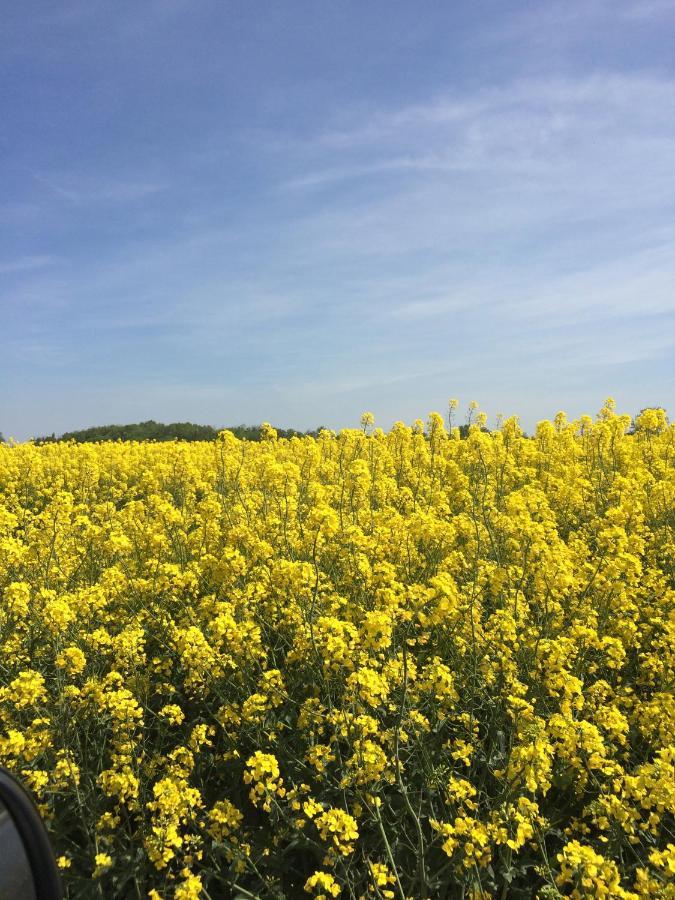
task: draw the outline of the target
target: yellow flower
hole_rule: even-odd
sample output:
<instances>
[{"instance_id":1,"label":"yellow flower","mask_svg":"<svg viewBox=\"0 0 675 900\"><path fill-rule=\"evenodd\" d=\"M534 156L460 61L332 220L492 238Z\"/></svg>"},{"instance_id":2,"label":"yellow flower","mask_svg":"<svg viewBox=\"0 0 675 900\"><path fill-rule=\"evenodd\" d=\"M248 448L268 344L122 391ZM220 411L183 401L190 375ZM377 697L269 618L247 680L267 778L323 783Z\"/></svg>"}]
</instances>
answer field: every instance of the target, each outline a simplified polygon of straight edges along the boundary
<instances>
[{"instance_id":1,"label":"yellow flower","mask_svg":"<svg viewBox=\"0 0 675 900\"><path fill-rule=\"evenodd\" d=\"M339 809L333 808L324 812L314 820L322 839L331 843L340 854L347 855L353 852L354 847L353 843L359 836L356 820L349 814Z\"/></svg>"},{"instance_id":2,"label":"yellow flower","mask_svg":"<svg viewBox=\"0 0 675 900\"><path fill-rule=\"evenodd\" d=\"M341 890L338 884L330 873L318 871L307 879L304 889L307 893L312 893L317 900L327 900L331 897L337 898L340 894Z\"/></svg>"},{"instance_id":3,"label":"yellow flower","mask_svg":"<svg viewBox=\"0 0 675 900\"><path fill-rule=\"evenodd\" d=\"M159 710L158 714L161 718L165 719L172 725L181 725L185 719L185 715L179 706L175 704L167 704Z\"/></svg>"},{"instance_id":4,"label":"yellow flower","mask_svg":"<svg viewBox=\"0 0 675 900\"><path fill-rule=\"evenodd\" d=\"M385 864L377 862L373 863L369 862L369 866L374 884L377 894L388 900L395 897L395 893L387 886L395 884L396 878ZM372 884L369 889L374 888Z\"/></svg>"},{"instance_id":5,"label":"yellow flower","mask_svg":"<svg viewBox=\"0 0 675 900\"><path fill-rule=\"evenodd\" d=\"M56 666L63 669L71 675L76 675L81 674L86 665L86 657L82 650L75 646L71 646L64 649L56 658Z\"/></svg>"},{"instance_id":6,"label":"yellow flower","mask_svg":"<svg viewBox=\"0 0 675 900\"><path fill-rule=\"evenodd\" d=\"M222 841L228 838L239 829L244 816L229 800L225 800L216 802L208 815L210 821L209 832L216 840Z\"/></svg>"},{"instance_id":7,"label":"yellow flower","mask_svg":"<svg viewBox=\"0 0 675 900\"><path fill-rule=\"evenodd\" d=\"M377 707L388 697L390 688L386 680L374 669L368 667L364 667L350 675L347 679L347 687L371 706Z\"/></svg>"},{"instance_id":8,"label":"yellow flower","mask_svg":"<svg viewBox=\"0 0 675 900\"><path fill-rule=\"evenodd\" d=\"M112 867L113 860L110 854L101 852L95 855L95 867L93 871L93 877L98 878Z\"/></svg>"},{"instance_id":9,"label":"yellow flower","mask_svg":"<svg viewBox=\"0 0 675 900\"><path fill-rule=\"evenodd\" d=\"M175 900L198 900L202 895L202 890L203 886L201 878L197 875L192 874L185 868L181 873L184 880L176 887L174 895Z\"/></svg>"},{"instance_id":10,"label":"yellow flower","mask_svg":"<svg viewBox=\"0 0 675 900\"><path fill-rule=\"evenodd\" d=\"M283 797L286 793L280 773L278 762L272 754L266 754L257 750L247 761L247 768L243 776L245 783L252 785L249 796L253 803L261 806L266 811L270 811L273 795Z\"/></svg>"},{"instance_id":11,"label":"yellow flower","mask_svg":"<svg viewBox=\"0 0 675 900\"><path fill-rule=\"evenodd\" d=\"M8 687L0 689L0 701L10 702L18 709L22 709L42 703L46 700L45 680L42 674L30 669L23 671L9 683Z\"/></svg>"}]
</instances>

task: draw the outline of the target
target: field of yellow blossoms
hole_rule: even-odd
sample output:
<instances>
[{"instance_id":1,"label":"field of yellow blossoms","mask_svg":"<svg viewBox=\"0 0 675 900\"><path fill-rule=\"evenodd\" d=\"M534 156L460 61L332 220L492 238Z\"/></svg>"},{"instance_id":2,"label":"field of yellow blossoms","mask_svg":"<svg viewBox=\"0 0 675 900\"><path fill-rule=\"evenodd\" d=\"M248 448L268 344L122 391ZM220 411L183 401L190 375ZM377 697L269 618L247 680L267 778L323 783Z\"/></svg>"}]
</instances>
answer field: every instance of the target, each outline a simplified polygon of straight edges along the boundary
<instances>
[{"instance_id":1,"label":"field of yellow blossoms","mask_svg":"<svg viewBox=\"0 0 675 900\"><path fill-rule=\"evenodd\" d=\"M226 430L212 443L0 444L0 761L30 786L46 818L70 898L280 898L675 897L675 428L660 409L645 410L633 423L609 401L596 417L569 422L562 412L525 437L514 417L489 434L478 411L465 438L440 415L382 432L365 413L362 428L282 441L266 426L260 443L240 441Z\"/></svg>"}]
</instances>

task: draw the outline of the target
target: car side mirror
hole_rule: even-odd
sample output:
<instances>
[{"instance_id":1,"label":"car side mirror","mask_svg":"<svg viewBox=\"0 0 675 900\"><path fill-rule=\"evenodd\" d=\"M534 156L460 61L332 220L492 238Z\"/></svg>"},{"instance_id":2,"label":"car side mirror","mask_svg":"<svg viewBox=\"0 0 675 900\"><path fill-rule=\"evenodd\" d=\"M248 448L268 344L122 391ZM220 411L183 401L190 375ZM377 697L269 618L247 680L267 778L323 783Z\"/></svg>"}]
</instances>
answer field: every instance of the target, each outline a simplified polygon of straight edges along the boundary
<instances>
[{"instance_id":1,"label":"car side mirror","mask_svg":"<svg viewBox=\"0 0 675 900\"><path fill-rule=\"evenodd\" d=\"M0 767L0 900L62 900L63 894L58 870L46 830L36 807L28 794L17 780L4 768Z\"/></svg>"}]
</instances>

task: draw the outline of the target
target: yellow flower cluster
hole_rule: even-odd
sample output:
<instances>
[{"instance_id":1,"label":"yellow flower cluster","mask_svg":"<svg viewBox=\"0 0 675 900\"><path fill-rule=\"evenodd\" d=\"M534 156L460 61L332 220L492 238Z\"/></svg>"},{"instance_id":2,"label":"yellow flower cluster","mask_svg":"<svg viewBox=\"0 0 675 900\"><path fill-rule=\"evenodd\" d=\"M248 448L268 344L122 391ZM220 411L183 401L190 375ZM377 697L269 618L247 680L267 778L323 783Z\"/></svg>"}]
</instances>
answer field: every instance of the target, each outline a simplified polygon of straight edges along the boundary
<instances>
[{"instance_id":1,"label":"yellow flower cluster","mask_svg":"<svg viewBox=\"0 0 675 900\"><path fill-rule=\"evenodd\" d=\"M337 852L343 855L349 855L354 849L353 841L359 837L356 820L349 814L340 809L329 809L314 820L323 841L330 842Z\"/></svg>"},{"instance_id":2,"label":"yellow flower cluster","mask_svg":"<svg viewBox=\"0 0 675 900\"><path fill-rule=\"evenodd\" d=\"M283 440L269 424L256 444L224 432L212 443L0 444L0 759L34 791L52 836L67 889L75 897L93 877L100 896L189 900L209 896L396 898L450 896L675 897L675 430L661 409L647 409L632 422L608 401L596 416L570 421L561 412L528 437L511 417L490 433L475 403L462 430L453 425L458 401L451 400L446 421L440 414L383 432L366 412L359 428Z\"/></svg>"},{"instance_id":3,"label":"yellow flower cluster","mask_svg":"<svg viewBox=\"0 0 675 900\"><path fill-rule=\"evenodd\" d=\"M256 751L247 762L247 769L243 776L245 783L252 785L249 795L251 802L262 807L265 811L269 812L275 795L283 798L286 792L283 786L283 779L280 775L279 765L274 755Z\"/></svg>"}]
</instances>

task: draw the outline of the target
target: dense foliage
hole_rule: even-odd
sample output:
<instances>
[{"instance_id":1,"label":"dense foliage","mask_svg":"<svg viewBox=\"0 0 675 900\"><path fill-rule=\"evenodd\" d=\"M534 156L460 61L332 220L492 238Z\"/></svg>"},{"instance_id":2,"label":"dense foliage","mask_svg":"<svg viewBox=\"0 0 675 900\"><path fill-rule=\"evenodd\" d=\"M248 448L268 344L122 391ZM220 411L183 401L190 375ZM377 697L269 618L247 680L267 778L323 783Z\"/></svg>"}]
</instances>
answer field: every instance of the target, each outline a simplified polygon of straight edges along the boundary
<instances>
[{"instance_id":1,"label":"dense foliage","mask_svg":"<svg viewBox=\"0 0 675 900\"><path fill-rule=\"evenodd\" d=\"M70 897L283 897L406 898L474 896L675 897L675 583L675 430L661 410L647 410L632 424L608 402L595 419L543 421L527 440L513 418L485 434L480 414L464 441L437 416L383 433L364 415L362 429L284 440L266 425L257 444L227 433L208 443L30 444L0 447L0 760L29 783L47 817Z\"/></svg>"},{"instance_id":2,"label":"dense foliage","mask_svg":"<svg viewBox=\"0 0 675 900\"><path fill-rule=\"evenodd\" d=\"M35 443L41 444L58 441L74 441L78 443L109 441L170 441L174 440L193 441L209 441L216 440L221 430L208 425L201 425L188 422L165 424L150 420L132 424L95 426L71 432L65 432L57 438L55 434L38 438ZM257 441L261 439L262 425L242 425L227 428L239 439ZM286 438L310 435L316 437L321 429L313 431L302 432L291 429L277 429L279 437Z\"/></svg>"}]
</instances>

